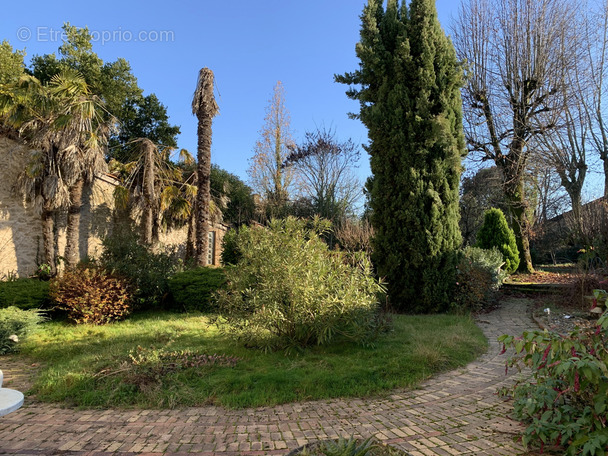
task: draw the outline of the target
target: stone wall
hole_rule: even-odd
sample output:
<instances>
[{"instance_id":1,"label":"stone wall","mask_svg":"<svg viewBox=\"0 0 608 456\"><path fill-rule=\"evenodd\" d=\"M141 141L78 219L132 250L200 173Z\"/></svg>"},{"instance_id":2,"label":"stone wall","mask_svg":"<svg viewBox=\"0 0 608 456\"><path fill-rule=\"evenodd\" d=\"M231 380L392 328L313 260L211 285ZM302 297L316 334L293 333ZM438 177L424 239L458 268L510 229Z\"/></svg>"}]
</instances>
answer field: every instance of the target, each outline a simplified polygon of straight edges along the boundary
<instances>
[{"instance_id":1,"label":"stone wall","mask_svg":"<svg viewBox=\"0 0 608 456\"><path fill-rule=\"evenodd\" d=\"M12 273L23 275L32 273L37 268L37 260L40 256L42 251L42 227L40 218L31 207L25 207L21 198L11 194L12 186L20 172L22 172L29 155L29 150L19 143L0 136L0 277Z\"/></svg>"},{"instance_id":2,"label":"stone wall","mask_svg":"<svg viewBox=\"0 0 608 456\"><path fill-rule=\"evenodd\" d=\"M34 273L39 264L43 262L42 223L40 216L19 197L13 194L12 187L18 175L25 167L31 151L21 143L0 136L0 280L10 275L28 276ZM114 206L113 193L116 182L111 176L103 175L96 178L91 187L87 189L83 197L83 206L81 212L79 252L82 259L86 256L97 257L101 251L101 239L109 233L113 224L113 212ZM181 252L185 251L185 244L187 237L187 228L167 232L160 235L160 246L176 249ZM56 231L55 236L56 254L63 257L65 249L67 213L59 213L55 221ZM220 265L221 241L227 227L217 224L213 229L215 233L216 241L213 253L214 265Z\"/></svg>"}]
</instances>

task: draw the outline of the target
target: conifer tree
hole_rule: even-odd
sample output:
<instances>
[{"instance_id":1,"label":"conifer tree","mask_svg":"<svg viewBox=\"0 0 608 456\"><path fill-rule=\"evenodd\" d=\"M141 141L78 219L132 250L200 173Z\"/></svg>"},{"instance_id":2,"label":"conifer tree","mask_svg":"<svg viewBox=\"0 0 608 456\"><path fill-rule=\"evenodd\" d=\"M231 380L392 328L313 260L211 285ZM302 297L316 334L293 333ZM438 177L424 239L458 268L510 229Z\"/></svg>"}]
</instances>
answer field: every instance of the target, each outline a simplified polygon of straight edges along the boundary
<instances>
[{"instance_id":1,"label":"conifer tree","mask_svg":"<svg viewBox=\"0 0 608 456\"><path fill-rule=\"evenodd\" d=\"M369 0L362 14L361 41L357 44L356 52L360 62L359 70L335 78L338 82L357 85L347 92L347 96L360 102L359 118L368 129L370 162L373 177L368 181L372 221L375 231L373 260L379 274L387 280L390 304L400 310L411 312L430 312L444 310L449 303L453 278L455 252L461 244L458 205L458 189L462 157L465 153L460 92L462 73L451 42L442 31L433 0L412 0L409 6L396 0L388 0L385 8L382 0Z\"/></svg>"},{"instance_id":2,"label":"conifer tree","mask_svg":"<svg viewBox=\"0 0 608 456\"><path fill-rule=\"evenodd\" d=\"M514 273L518 268L520 261L519 253L514 232L509 226L504 213L499 208L491 208L484 214L484 221L477 234L477 241L476 246L485 249L497 248L503 256L504 261L503 270L509 274Z\"/></svg>"}]
</instances>

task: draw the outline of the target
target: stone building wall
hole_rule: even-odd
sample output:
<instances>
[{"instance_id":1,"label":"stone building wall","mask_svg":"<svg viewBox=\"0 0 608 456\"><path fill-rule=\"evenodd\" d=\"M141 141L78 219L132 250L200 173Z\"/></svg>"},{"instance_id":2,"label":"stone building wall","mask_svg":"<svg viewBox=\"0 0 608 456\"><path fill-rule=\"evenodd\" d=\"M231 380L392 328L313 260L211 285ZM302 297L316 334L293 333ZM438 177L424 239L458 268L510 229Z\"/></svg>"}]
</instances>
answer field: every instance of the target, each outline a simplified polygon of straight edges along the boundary
<instances>
[{"instance_id":1,"label":"stone building wall","mask_svg":"<svg viewBox=\"0 0 608 456\"><path fill-rule=\"evenodd\" d=\"M34 273L39 264L43 262L42 222L40 217L31 206L25 205L23 199L12 192L12 187L18 175L25 167L31 153L29 149L21 143L4 137L0 137L0 280L10 275L28 276ZM111 176L103 175L95 179L92 186L88 188L83 196L83 206L81 212L79 249L81 258L86 256L97 257L101 252L101 239L109 234L113 224L113 212L114 206L113 193L116 182ZM183 254L187 237L187 228L161 233L159 243L161 247L176 249ZM55 219L56 232L55 236L56 252L57 256L63 256L65 250L67 213L59 213ZM220 265L221 241L227 227L217 224L214 228L216 243L213 251L214 265Z\"/></svg>"}]
</instances>

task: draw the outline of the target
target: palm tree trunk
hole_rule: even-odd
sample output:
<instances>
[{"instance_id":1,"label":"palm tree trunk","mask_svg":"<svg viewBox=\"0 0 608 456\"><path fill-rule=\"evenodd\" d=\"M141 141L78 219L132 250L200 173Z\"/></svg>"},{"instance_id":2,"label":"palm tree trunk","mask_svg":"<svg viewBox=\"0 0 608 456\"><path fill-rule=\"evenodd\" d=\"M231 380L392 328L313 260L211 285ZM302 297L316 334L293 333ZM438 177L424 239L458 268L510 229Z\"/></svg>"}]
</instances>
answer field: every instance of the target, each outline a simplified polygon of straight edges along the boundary
<instances>
[{"instance_id":1,"label":"palm tree trunk","mask_svg":"<svg viewBox=\"0 0 608 456\"><path fill-rule=\"evenodd\" d=\"M185 259L190 260L195 259L196 253L196 202L194 202L194 206L190 215L188 225L188 229L186 245Z\"/></svg>"},{"instance_id":2,"label":"palm tree trunk","mask_svg":"<svg viewBox=\"0 0 608 456\"><path fill-rule=\"evenodd\" d=\"M143 242L148 245L153 244L154 216L153 206L154 204L154 185L155 179L154 156L154 146L152 142L146 139L143 144L145 160L144 166L143 185L143 191L144 205L142 227L142 232Z\"/></svg>"},{"instance_id":3,"label":"palm tree trunk","mask_svg":"<svg viewBox=\"0 0 608 456\"><path fill-rule=\"evenodd\" d=\"M66 240L65 257L67 267L75 267L79 260L79 231L83 189L84 183L84 179L79 179L70 189L70 205L68 209Z\"/></svg>"},{"instance_id":4,"label":"palm tree trunk","mask_svg":"<svg viewBox=\"0 0 608 456\"><path fill-rule=\"evenodd\" d=\"M44 259L45 263L50 267L51 273L51 277L55 275L57 271L56 269L55 254L54 229L54 211L45 209L42 214L43 228L43 237Z\"/></svg>"},{"instance_id":5,"label":"palm tree trunk","mask_svg":"<svg viewBox=\"0 0 608 456\"><path fill-rule=\"evenodd\" d=\"M208 244L209 222L210 198L210 180L211 158L211 140L212 130L211 126L212 120L209 116L202 116L199 118L198 131L198 150L197 157L198 163L197 172L198 188L196 206L196 263L200 266L206 266L208 263Z\"/></svg>"},{"instance_id":6,"label":"palm tree trunk","mask_svg":"<svg viewBox=\"0 0 608 456\"><path fill-rule=\"evenodd\" d=\"M198 119L197 180L198 189L196 201L196 263L200 266L206 266L208 262L208 241L210 210L210 181L211 159L212 125L212 120L219 110L214 97L214 76L212 71L206 67L200 70L192 105L192 111Z\"/></svg>"}]
</instances>

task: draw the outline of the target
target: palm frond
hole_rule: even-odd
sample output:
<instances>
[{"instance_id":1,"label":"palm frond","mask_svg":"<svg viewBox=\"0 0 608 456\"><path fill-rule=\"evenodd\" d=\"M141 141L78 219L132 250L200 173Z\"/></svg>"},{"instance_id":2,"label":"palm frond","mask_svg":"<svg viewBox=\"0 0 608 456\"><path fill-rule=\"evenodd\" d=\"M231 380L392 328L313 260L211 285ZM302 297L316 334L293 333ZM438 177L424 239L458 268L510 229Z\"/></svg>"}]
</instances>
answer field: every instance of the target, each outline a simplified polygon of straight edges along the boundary
<instances>
[{"instance_id":1,"label":"palm frond","mask_svg":"<svg viewBox=\"0 0 608 456\"><path fill-rule=\"evenodd\" d=\"M119 185L114 188L113 194L115 207L123 210L129 208L129 190L124 187Z\"/></svg>"}]
</instances>

